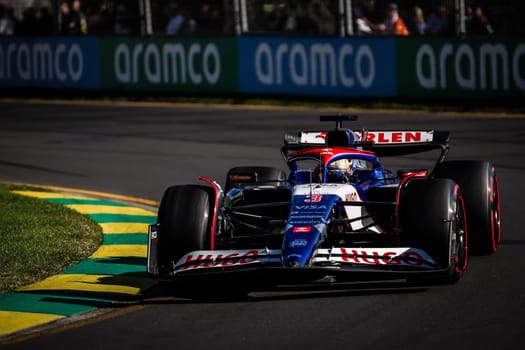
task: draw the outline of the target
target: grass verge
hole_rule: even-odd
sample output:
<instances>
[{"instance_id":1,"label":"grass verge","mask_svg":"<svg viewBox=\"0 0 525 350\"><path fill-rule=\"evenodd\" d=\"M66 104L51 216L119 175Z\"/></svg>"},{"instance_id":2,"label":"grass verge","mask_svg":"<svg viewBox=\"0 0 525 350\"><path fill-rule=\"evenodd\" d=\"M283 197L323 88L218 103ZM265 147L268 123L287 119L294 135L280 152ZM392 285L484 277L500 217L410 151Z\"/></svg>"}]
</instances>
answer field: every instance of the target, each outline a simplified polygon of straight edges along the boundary
<instances>
[{"instance_id":1,"label":"grass verge","mask_svg":"<svg viewBox=\"0 0 525 350\"><path fill-rule=\"evenodd\" d=\"M58 273L89 256L101 245L102 234L101 228L91 219L64 206L39 199L13 194L10 190L29 190L33 188L0 184L0 259L0 293L10 291L35 282Z\"/></svg>"}]
</instances>

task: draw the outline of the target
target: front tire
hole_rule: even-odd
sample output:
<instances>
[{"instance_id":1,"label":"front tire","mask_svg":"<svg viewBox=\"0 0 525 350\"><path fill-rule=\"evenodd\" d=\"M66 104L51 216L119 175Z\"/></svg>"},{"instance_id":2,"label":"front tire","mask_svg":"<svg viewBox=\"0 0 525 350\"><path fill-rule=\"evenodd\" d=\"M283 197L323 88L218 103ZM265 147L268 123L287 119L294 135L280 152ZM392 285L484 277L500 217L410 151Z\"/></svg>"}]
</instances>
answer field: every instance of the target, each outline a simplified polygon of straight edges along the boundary
<instances>
[{"instance_id":1,"label":"front tire","mask_svg":"<svg viewBox=\"0 0 525 350\"><path fill-rule=\"evenodd\" d=\"M210 245L211 234L210 233L213 214L213 196L212 191L208 187L193 185L170 186L164 193L159 209L158 215L159 231L158 235L159 239L159 262L164 269L173 270L174 265L186 254L192 251L199 250L208 249Z\"/></svg>"}]
</instances>

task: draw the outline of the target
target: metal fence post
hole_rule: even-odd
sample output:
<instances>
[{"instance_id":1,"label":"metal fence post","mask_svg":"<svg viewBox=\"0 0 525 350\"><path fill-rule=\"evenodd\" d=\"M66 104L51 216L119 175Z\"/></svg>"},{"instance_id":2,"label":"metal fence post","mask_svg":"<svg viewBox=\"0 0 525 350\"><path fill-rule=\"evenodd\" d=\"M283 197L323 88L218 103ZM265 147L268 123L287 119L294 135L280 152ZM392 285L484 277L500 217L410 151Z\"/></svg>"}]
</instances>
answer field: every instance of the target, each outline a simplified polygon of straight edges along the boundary
<instances>
[{"instance_id":1,"label":"metal fence post","mask_svg":"<svg viewBox=\"0 0 525 350\"><path fill-rule=\"evenodd\" d=\"M235 0L235 4L239 7L240 19L240 33L236 33L239 34L246 33L249 31L249 27L247 11L248 11L247 7L246 0Z\"/></svg>"},{"instance_id":2,"label":"metal fence post","mask_svg":"<svg viewBox=\"0 0 525 350\"><path fill-rule=\"evenodd\" d=\"M354 34L353 19L353 11L352 0L344 0L344 10L346 25L346 35L352 36Z\"/></svg>"},{"instance_id":3,"label":"metal fence post","mask_svg":"<svg viewBox=\"0 0 525 350\"><path fill-rule=\"evenodd\" d=\"M140 17L141 27L141 36L147 36L152 34L152 24L151 7L150 0L139 0Z\"/></svg>"},{"instance_id":4,"label":"metal fence post","mask_svg":"<svg viewBox=\"0 0 525 350\"><path fill-rule=\"evenodd\" d=\"M455 0L455 31L456 35L461 36L465 35L466 31L465 18L465 0Z\"/></svg>"}]
</instances>

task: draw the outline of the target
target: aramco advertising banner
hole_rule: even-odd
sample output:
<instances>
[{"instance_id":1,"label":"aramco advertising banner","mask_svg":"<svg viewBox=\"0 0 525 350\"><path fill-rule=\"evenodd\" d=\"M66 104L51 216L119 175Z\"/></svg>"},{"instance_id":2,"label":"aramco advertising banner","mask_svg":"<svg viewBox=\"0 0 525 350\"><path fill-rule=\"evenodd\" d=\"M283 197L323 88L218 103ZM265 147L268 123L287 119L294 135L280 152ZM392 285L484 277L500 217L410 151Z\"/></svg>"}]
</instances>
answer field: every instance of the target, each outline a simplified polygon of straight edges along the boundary
<instances>
[{"instance_id":1,"label":"aramco advertising banner","mask_svg":"<svg viewBox=\"0 0 525 350\"><path fill-rule=\"evenodd\" d=\"M174 92L197 93L219 92L224 93L238 93L237 40L233 38L101 38L101 87L107 89L152 92Z\"/></svg>"},{"instance_id":2,"label":"aramco advertising banner","mask_svg":"<svg viewBox=\"0 0 525 350\"><path fill-rule=\"evenodd\" d=\"M245 93L270 94L284 94L318 96L396 96L396 59L394 38L376 38L372 39L356 38L310 38L288 37L239 37L239 60L240 92Z\"/></svg>"},{"instance_id":3,"label":"aramco advertising banner","mask_svg":"<svg viewBox=\"0 0 525 350\"><path fill-rule=\"evenodd\" d=\"M444 38L421 39L411 38L409 39L398 39L396 45L398 68L398 95L402 97L456 97L460 98L501 97L525 97L525 40L521 39L473 38L466 39Z\"/></svg>"},{"instance_id":4,"label":"aramco advertising banner","mask_svg":"<svg viewBox=\"0 0 525 350\"><path fill-rule=\"evenodd\" d=\"M100 88L99 73L99 39L92 38L42 37L12 38L5 37L0 39L0 87L25 87L48 88L67 88L96 89Z\"/></svg>"},{"instance_id":5,"label":"aramco advertising banner","mask_svg":"<svg viewBox=\"0 0 525 350\"><path fill-rule=\"evenodd\" d=\"M518 38L509 39L499 38L321 38L273 37L176 38L172 37L158 38L116 37L106 38L82 37L0 37L0 88L59 88L94 89L118 91L138 91L146 93L217 93L271 95L291 95L343 97L385 97L522 98L525 94L525 40Z\"/></svg>"}]
</instances>

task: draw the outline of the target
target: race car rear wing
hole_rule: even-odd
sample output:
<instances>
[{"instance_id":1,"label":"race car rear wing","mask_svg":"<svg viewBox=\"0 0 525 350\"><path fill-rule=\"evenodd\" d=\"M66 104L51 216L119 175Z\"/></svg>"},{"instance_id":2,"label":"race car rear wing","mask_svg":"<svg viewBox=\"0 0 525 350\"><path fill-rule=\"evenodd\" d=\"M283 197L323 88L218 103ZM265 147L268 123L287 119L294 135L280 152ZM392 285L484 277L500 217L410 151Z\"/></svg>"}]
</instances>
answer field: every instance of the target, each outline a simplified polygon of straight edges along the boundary
<instances>
[{"instance_id":1,"label":"race car rear wing","mask_svg":"<svg viewBox=\"0 0 525 350\"><path fill-rule=\"evenodd\" d=\"M285 158L289 151L294 151L307 148L327 146L328 147L347 147L360 149L373 152L379 157L398 156L430 151L438 149L442 151L438 161L439 162L443 161L448 153L450 132L446 131L426 130L364 130L354 131L347 129L338 129L330 131L303 131L296 133L286 133L284 139L284 145L282 149L282 153Z\"/></svg>"},{"instance_id":2,"label":"race car rear wing","mask_svg":"<svg viewBox=\"0 0 525 350\"><path fill-rule=\"evenodd\" d=\"M379 156L398 156L440 149L443 155L443 161L449 149L449 139L450 133L447 131L426 130L428 131L360 131L354 133L360 137L355 146L374 152Z\"/></svg>"}]
</instances>

